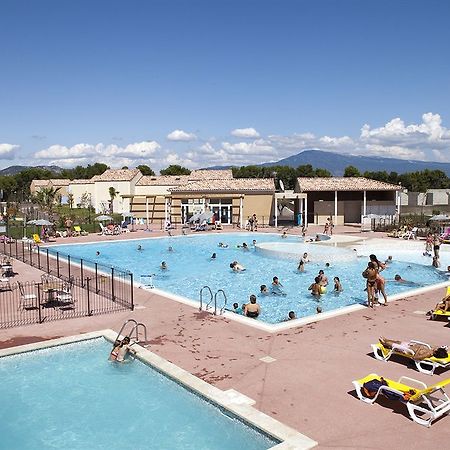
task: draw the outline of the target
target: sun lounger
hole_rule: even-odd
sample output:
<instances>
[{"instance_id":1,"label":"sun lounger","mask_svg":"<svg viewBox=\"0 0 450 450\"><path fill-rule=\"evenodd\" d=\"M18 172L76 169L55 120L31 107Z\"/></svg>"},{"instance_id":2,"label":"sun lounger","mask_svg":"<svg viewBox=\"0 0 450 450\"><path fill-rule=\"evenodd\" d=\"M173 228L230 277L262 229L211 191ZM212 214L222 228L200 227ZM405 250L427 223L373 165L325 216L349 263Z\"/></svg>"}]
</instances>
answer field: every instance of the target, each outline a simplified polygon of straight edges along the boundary
<instances>
[{"instance_id":1,"label":"sun lounger","mask_svg":"<svg viewBox=\"0 0 450 450\"><path fill-rule=\"evenodd\" d=\"M415 227L405 233L402 237L407 240L412 239L414 240L417 239L417 235L418 229L419 228Z\"/></svg>"},{"instance_id":2,"label":"sun lounger","mask_svg":"<svg viewBox=\"0 0 450 450\"><path fill-rule=\"evenodd\" d=\"M352 381L359 399L369 404L373 404L381 394L390 399L397 399L406 405L409 414L412 420L417 423L424 426L430 427L432 422L450 411L450 399L443 389L446 385L450 384L450 378L439 382L428 387L426 384L408 377L402 377L396 381L381 377L376 374L370 374L361 379ZM381 385L371 398L364 393L364 384L372 380L376 380L387 383L387 385Z\"/></svg>"},{"instance_id":3,"label":"sun lounger","mask_svg":"<svg viewBox=\"0 0 450 450\"><path fill-rule=\"evenodd\" d=\"M81 227L77 225L78 226L74 226L74 236L85 236L89 234L89 233L81 229Z\"/></svg>"},{"instance_id":4,"label":"sun lounger","mask_svg":"<svg viewBox=\"0 0 450 450\"><path fill-rule=\"evenodd\" d=\"M43 243L42 242L38 234L33 234L33 239L34 243L39 244Z\"/></svg>"},{"instance_id":5,"label":"sun lounger","mask_svg":"<svg viewBox=\"0 0 450 450\"><path fill-rule=\"evenodd\" d=\"M414 351L404 348L400 348L393 345L392 349L387 348L380 343L371 345L376 359L386 361L390 359L392 355L397 355L406 357L414 362L418 371L425 374L432 375L437 367L446 368L450 367L450 355L445 358L430 357L422 360L418 360L414 359ZM432 347L430 345L419 341L409 341L412 343L416 343L424 345L430 348Z\"/></svg>"}]
</instances>

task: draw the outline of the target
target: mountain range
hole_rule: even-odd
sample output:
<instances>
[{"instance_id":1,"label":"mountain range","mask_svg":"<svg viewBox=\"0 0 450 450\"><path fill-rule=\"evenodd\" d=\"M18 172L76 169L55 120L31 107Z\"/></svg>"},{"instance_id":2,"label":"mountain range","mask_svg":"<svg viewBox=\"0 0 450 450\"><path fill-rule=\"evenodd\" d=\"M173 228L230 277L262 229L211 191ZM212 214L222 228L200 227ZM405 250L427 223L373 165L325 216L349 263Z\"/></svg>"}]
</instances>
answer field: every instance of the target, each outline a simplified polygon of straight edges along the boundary
<instances>
[{"instance_id":1,"label":"mountain range","mask_svg":"<svg viewBox=\"0 0 450 450\"><path fill-rule=\"evenodd\" d=\"M382 171L402 173L420 171L427 169L434 170L440 170L444 172L450 177L450 163L433 162L369 156L362 156L346 154L342 154L312 149L306 150L275 162L262 163L260 166L267 166L284 165L294 167L310 164L315 168L327 169L335 176L342 176L346 167L353 166L357 168L360 172L371 171Z\"/></svg>"},{"instance_id":2,"label":"mountain range","mask_svg":"<svg viewBox=\"0 0 450 450\"><path fill-rule=\"evenodd\" d=\"M15 175L22 171L33 168L43 169L51 171L58 174L62 171L62 168L58 166L26 166L14 165L0 170L0 175Z\"/></svg>"}]
</instances>

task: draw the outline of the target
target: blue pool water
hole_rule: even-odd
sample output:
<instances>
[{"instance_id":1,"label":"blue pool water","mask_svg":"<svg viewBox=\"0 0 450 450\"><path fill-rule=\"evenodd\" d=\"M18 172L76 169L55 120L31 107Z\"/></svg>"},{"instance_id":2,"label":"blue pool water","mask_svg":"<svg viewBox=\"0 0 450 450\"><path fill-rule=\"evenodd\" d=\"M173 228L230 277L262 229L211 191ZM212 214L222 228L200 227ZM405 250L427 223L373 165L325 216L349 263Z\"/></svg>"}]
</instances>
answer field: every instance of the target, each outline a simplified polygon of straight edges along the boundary
<instances>
[{"instance_id":1,"label":"blue pool water","mask_svg":"<svg viewBox=\"0 0 450 450\"><path fill-rule=\"evenodd\" d=\"M142 274L155 274L153 280L156 287L194 300L199 300L199 290L206 284L214 291L224 289L228 298L229 308L234 301L240 304L247 302L250 294L259 294L261 284L271 285L273 276L278 276L284 287L285 296L265 296L258 299L262 309L259 319L269 323L277 323L285 319L290 310L294 310L298 318L317 313L316 309L319 304L324 312L366 301L365 282L361 275L367 264L367 257L357 258L352 249L341 249L326 245L304 244L310 256L311 262L306 264L304 273L297 272L298 260L275 257L251 247L252 239L256 239L258 244L269 242L298 245L300 238L292 236L282 240L279 235L259 233L220 233L167 238L109 242L81 245L64 245L51 247L53 252L57 250L63 253L125 268L133 272L137 282ZM441 273L430 266L395 260L382 274L387 279L386 292L390 295L447 280ZM327 293L317 300L309 293L308 288L320 269L324 269L330 283ZM340 278L344 291L337 295L332 292L334 275ZM235 259L246 267L246 272L233 273L229 265ZM403 284L392 281L397 273L414 284ZM236 247L244 241L250 246L250 252ZM168 271L161 271L159 267L162 260L168 263ZM229 248L223 250L217 246L220 241L228 243ZM329 262L332 266L326 270L324 262ZM210 257L214 252L218 255L214 261ZM96 258L96 251L100 251L100 256ZM142 246L142 251L137 250L138 245ZM169 246L173 247L173 252L168 251Z\"/></svg>"},{"instance_id":2,"label":"blue pool water","mask_svg":"<svg viewBox=\"0 0 450 450\"><path fill-rule=\"evenodd\" d=\"M269 448L277 443L239 421L226 415L219 409L137 360L124 364L111 363L106 360L112 346L102 338L8 357L0 358L0 448L5 450L86 449L158 449L178 450L245 449L260 450Z\"/></svg>"}]
</instances>

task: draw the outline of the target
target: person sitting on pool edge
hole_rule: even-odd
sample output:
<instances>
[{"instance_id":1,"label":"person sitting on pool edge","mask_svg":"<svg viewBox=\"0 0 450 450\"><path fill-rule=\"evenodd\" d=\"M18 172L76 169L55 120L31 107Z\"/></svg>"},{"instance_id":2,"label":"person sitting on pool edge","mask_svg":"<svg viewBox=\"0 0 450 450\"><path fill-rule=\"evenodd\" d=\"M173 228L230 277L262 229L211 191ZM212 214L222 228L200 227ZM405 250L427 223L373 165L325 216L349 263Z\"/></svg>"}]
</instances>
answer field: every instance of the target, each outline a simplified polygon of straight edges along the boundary
<instances>
[{"instance_id":1,"label":"person sitting on pool edge","mask_svg":"<svg viewBox=\"0 0 450 450\"><path fill-rule=\"evenodd\" d=\"M244 315L247 317L253 318L257 318L259 315L261 310L260 309L260 305L256 302L257 298L253 293L251 296L250 294L250 303L249 303L245 305Z\"/></svg>"}]
</instances>

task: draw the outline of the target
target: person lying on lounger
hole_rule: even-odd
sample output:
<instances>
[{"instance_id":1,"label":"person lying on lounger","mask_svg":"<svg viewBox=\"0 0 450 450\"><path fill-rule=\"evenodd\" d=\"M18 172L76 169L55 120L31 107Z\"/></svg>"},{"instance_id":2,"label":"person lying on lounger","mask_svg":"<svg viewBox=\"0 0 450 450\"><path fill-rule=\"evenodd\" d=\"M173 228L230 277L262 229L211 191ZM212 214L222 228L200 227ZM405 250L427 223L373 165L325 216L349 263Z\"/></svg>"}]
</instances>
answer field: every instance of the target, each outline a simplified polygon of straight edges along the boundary
<instances>
[{"instance_id":1,"label":"person lying on lounger","mask_svg":"<svg viewBox=\"0 0 450 450\"><path fill-rule=\"evenodd\" d=\"M442 358L446 358L448 355L447 348L444 346L431 346L431 348L424 344L416 342L405 341L405 342L380 337L379 341L385 348L390 349L394 349L399 352L409 354L413 351L412 358L415 360L423 360L431 357Z\"/></svg>"},{"instance_id":2,"label":"person lying on lounger","mask_svg":"<svg viewBox=\"0 0 450 450\"><path fill-rule=\"evenodd\" d=\"M450 311L450 295L448 295L442 299L435 307L434 310L440 310L446 312Z\"/></svg>"}]
</instances>

